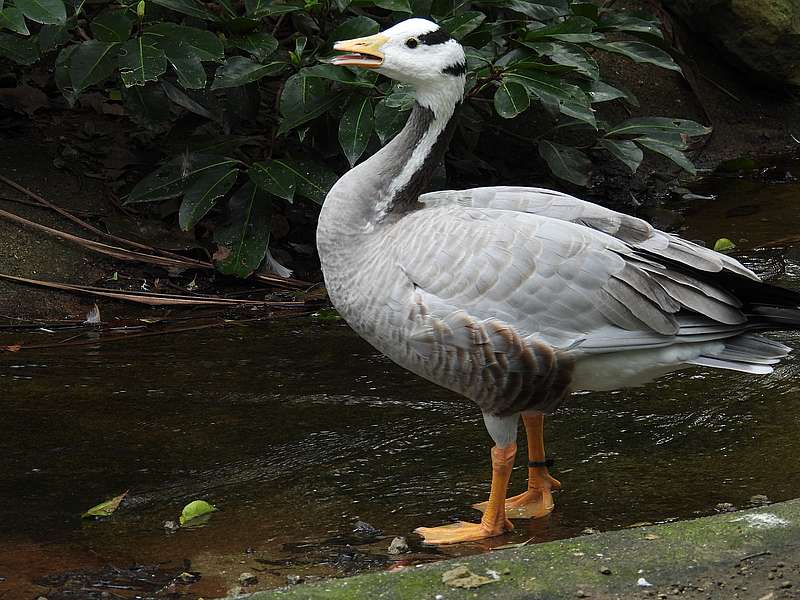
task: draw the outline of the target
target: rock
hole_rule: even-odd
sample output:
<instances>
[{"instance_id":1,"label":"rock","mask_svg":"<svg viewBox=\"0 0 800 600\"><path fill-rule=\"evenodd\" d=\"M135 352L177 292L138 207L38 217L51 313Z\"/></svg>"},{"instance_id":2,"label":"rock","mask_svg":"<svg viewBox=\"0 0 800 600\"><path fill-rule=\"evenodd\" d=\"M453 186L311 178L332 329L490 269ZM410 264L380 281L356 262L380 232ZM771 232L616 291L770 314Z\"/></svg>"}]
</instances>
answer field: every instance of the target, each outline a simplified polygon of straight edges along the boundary
<instances>
[{"instance_id":1,"label":"rock","mask_svg":"<svg viewBox=\"0 0 800 600\"><path fill-rule=\"evenodd\" d=\"M165 533L170 534L175 533L180 527L176 521L169 520L164 522L163 526Z\"/></svg>"},{"instance_id":2,"label":"rock","mask_svg":"<svg viewBox=\"0 0 800 600\"><path fill-rule=\"evenodd\" d=\"M770 504L771 500L767 496L762 494L754 495L749 499L749 504L756 506L761 506Z\"/></svg>"},{"instance_id":3,"label":"rock","mask_svg":"<svg viewBox=\"0 0 800 600\"><path fill-rule=\"evenodd\" d=\"M724 503L719 503L715 506L715 510L719 512L735 512L736 508L733 504L726 502L722 502Z\"/></svg>"},{"instance_id":4,"label":"rock","mask_svg":"<svg viewBox=\"0 0 800 600\"><path fill-rule=\"evenodd\" d=\"M721 48L732 63L759 75L761 79L775 84L800 86L800 0L764 0L760 1L746 0L664 0L664 5L679 16L693 31L702 33L715 45Z\"/></svg>"},{"instance_id":5,"label":"rock","mask_svg":"<svg viewBox=\"0 0 800 600\"><path fill-rule=\"evenodd\" d=\"M382 530L377 529L370 524L364 521L359 520L354 524L353 533L354 533L360 536L369 537L376 537L382 535Z\"/></svg>"},{"instance_id":6,"label":"rock","mask_svg":"<svg viewBox=\"0 0 800 600\"><path fill-rule=\"evenodd\" d=\"M496 580L473 573L468 567L462 565L446 571L442 575L442 582L451 587L467 589L473 589L494 582Z\"/></svg>"},{"instance_id":7,"label":"rock","mask_svg":"<svg viewBox=\"0 0 800 600\"><path fill-rule=\"evenodd\" d=\"M288 574L287 577L287 583L290 585L296 585L302 582L303 580L302 576L294 574Z\"/></svg>"},{"instance_id":8,"label":"rock","mask_svg":"<svg viewBox=\"0 0 800 600\"><path fill-rule=\"evenodd\" d=\"M192 573L186 572L182 572L175 578L178 582L186 584L190 584L195 582L198 580L198 576Z\"/></svg>"},{"instance_id":9,"label":"rock","mask_svg":"<svg viewBox=\"0 0 800 600\"><path fill-rule=\"evenodd\" d=\"M395 537L392 541L388 549L388 553L391 555L395 555L409 552L410 550L405 537Z\"/></svg>"},{"instance_id":10,"label":"rock","mask_svg":"<svg viewBox=\"0 0 800 600\"><path fill-rule=\"evenodd\" d=\"M599 569L599 572L604 575L611 575L612 573L612 571L609 567L605 566L604 566Z\"/></svg>"},{"instance_id":11,"label":"rock","mask_svg":"<svg viewBox=\"0 0 800 600\"><path fill-rule=\"evenodd\" d=\"M601 533L599 530L589 527L586 528L581 531L582 536L583 535L592 535L596 534Z\"/></svg>"},{"instance_id":12,"label":"rock","mask_svg":"<svg viewBox=\"0 0 800 600\"><path fill-rule=\"evenodd\" d=\"M785 581L779 586L783 589L787 589L791 588L793 584L792 583L788 581Z\"/></svg>"},{"instance_id":13,"label":"rock","mask_svg":"<svg viewBox=\"0 0 800 600\"><path fill-rule=\"evenodd\" d=\"M245 572L239 575L238 581L241 586L253 585L258 583L258 579L255 574L249 572Z\"/></svg>"}]
</instances>

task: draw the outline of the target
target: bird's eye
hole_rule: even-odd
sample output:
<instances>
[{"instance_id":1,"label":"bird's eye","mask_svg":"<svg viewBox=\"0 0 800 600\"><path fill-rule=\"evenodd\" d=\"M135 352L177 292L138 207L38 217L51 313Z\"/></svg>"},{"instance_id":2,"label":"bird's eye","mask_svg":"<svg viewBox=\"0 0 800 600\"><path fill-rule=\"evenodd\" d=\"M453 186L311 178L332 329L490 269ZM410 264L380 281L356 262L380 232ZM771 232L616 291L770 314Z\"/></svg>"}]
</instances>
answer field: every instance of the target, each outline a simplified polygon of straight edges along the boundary
<instances>
[{"instance_id":1,"label":"bird's eye","mask_svg":"<svg viewBox=\"0 0 800 600\"><path fill-rule=\"evenodd\" d=\"M409 48L413 49L417 47L419 43L417 39L413 38L409 38L406 42L406 46Z\"/></svg>"}]
</instances>

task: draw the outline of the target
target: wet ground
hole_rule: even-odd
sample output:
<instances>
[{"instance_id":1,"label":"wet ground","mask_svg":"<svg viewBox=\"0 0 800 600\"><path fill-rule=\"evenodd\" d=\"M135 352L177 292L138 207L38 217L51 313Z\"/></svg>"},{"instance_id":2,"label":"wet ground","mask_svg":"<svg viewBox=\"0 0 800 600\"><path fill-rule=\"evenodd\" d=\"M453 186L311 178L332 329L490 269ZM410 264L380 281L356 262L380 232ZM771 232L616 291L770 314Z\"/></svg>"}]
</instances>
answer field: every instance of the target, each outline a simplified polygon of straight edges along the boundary
<instances>
[{"instance_id":1,"label":"wet ground","mask_svg":"<svg viewBox=\"0 0 800 600\"><path fill-rule=\"evenodd\" d=\"M100 590L125 597L174 593L210 598L236 587L243 571L257 575L249 590L286 584L288 576L329 576L477 552L512 542L540 542L572 536L587 528L603 530L714 513L721 502L745 507L756 494L777 501L800 496L800 358L788 359L769 377L690 369L634 391L579 395L546 422L547 449L557 460L554 473L565 486L549 519L518 523L515 533L483 543L436 551L415 546L413 527L477 517L469 505L484 498L488 490L488 441L477 409L465 400L413 377L377 354L340 321L295 320L130 340L124 343L0 354L0 599L54 597L71 585L86 597ZM786 285L800 286L800 186L723 179L697 192L717 194L715 201L686 201L686 237L711 243L723 236L735 241L746 264ZM220 508L205 525L166 533L162 523L177 518L184 503L203 498ZM84 509L127 490L129 494L114 517L97 521L80 520ZM135 584L138 575L118 576L116 587L101 587L115 576L109 565L123 570L136 565L157 585ZM385 550L395 535L409 536L413 554L390 557ZM360 536L351 532L359 519L383 531ZM521 489L526 476L520 460L511 485ZM800 347L798 334L779 334L775 337ZM0 344L16 341L22 334L1 334ZM25 334L51 342L53 333Z\"/></svg>"}]
</instances>

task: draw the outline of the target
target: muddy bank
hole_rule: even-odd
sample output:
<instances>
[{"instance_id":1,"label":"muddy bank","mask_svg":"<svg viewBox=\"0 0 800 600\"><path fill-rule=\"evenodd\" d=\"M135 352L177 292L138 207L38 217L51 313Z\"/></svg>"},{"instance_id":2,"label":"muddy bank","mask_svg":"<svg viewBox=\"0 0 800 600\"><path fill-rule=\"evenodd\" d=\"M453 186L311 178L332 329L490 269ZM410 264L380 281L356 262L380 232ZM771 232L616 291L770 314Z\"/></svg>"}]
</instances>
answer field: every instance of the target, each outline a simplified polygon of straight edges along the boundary
<instances>
[{"instance_id":1,"label":"muddy bank","mask_svg":"<svg viewBox=\"0 0 800 600\"><path fill-rule=\"evenodd\" d=\"M411 565L397 572L365 575L315 584L303 584L270 592L261 592L248 596L249 600L366 598L391 600L433 598L444 599L475 598L560 600L570 598L618 599L681 598L721 600L776 600L800 597L800 499L748 511L729 513L694 520L592 535L444 561L433 565ZM470 582L456 576L453 570L460 566L480 578Z\"/></svg>"}]
</instances>

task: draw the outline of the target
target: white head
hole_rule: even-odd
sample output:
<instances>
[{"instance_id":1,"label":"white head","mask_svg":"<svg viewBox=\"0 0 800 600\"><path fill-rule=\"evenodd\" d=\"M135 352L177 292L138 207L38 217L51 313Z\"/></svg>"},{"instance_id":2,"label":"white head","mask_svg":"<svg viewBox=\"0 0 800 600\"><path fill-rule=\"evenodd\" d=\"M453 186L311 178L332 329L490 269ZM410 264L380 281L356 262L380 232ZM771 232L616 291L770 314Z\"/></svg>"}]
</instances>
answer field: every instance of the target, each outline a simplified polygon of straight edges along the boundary
<instances>
[{"instance_id":1,"label":"white head","mask_svg":"<svg viewBox=\"0 0 800 600\"><path fill-rule=\"evenodd\" d=\"M417 90L418 101L424 102L426 96L456 90L459 100L463 93L466 64L463 47L438 25L425 19L413 18L401 22L377 35L336 42L333 49L351 53L333 58L333 64L373 69L393 79L414 85Z\"/></svg>"}]
</instances>

